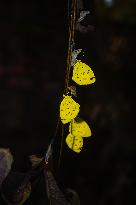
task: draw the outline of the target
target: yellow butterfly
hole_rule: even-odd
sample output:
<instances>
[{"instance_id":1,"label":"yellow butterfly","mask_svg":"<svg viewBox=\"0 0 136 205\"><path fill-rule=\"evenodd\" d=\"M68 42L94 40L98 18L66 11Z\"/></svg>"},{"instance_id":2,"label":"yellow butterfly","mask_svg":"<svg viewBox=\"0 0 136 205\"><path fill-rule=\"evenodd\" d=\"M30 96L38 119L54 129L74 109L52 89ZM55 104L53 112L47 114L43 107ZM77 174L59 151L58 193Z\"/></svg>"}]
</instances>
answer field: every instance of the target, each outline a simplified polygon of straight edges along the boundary
<instances>
[{"instance_id":1,"label":"yellow butterfly","mask_svg":"<svg viewBox=\"0 0 136 205\"><path fill-rule=\"evenodd\" d=\"M77 60L73 67L73 73L72 80L76 82L77 84L82 85L88 85L94 83L96 80L95 76L93 72L89 66L82 62L80 61L82 60Z\"/></svg>"},{"instance_id":2,"label":"yellow butterfly","mask_svg":"<svg viewBox=\"0 0 136 205\"><path fill-rule=\"evenodd\" d=\"M91 134L91 130L88 124L83 120L82 121L79 117L78 121L72 120L72 121L69 126L69 132L73 134L74 136L89 137L90 137L92 133Z\"/></svg>"},{"instance_id":3,"label":"yellow butterfly","mask_svg":"<svg viewBox=\"0 0 136 205\"><path fill-rule=\"evenodd\" d=\"M80 136L75 136L70 133L69 133L67 137L66 138L66 142L69 148L73 150L74 152L79 153L81 152L83 145L83 138Z\"/></svg>"},{"instance_id":4,"label":"yellow butterfly","mask_svg":"<svg viewBox=\"0 0 136 205\"><path fill-rule=\"evenodd\" d=\"M63 124L65 124L69 122L75 118L78 114L80 109L79 110L80 105L73 100L71 96L66 95L66 97L64 94L64 97L60 105L60 117Z\"/></svg>"}]
</instances>

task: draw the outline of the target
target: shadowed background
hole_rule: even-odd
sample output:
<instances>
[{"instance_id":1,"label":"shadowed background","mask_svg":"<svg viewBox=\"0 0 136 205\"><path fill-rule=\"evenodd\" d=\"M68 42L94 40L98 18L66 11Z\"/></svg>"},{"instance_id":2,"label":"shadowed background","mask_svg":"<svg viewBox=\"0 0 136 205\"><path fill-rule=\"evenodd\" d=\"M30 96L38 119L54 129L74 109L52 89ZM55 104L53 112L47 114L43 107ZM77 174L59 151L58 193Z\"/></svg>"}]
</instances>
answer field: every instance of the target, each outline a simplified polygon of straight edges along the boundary
<instances>
[{"instance_id":1,"label":"shadowed background","mask_svg":"<svg viewBox=\"0 0 136 205\"><path fill-rule=\"evenodd\" d=\"M104 205L113 204L134 204L135 197L136 183L134 164L136 157L136 146L134 116L135 72L135 55L136 17L134 13L136 6L135 0L106 1L102 0L90 1L84 1L85 8L91 12L87 17L83 23L93 25L95 30L86 34L76 33L76 48L83 48L84 54L80 56L87 64L91 66L96 76L96 83L91 86L87 86L83 87L77 86L78 100L81 106L81 116L87 121L91 128L93 133L92 138L86 139L83 151L80 155L74 154L64 145L61 165L58 179L61 187L65 189L68 187L75 189L79 194L81 199L81 204L89 205L92 204ZM25 171L31 168L28 158L29 155L34 154L42 155L46 150L48 144L54 133L59 112L59 104L64 86L68 40L67 15L67 1L58 2L44 1L33 2L27 1L27 3L20 1L8 3L4 2L0 2L0 138L0 147L9 147L14 157L13 170L20 171ZM26 204L36 203L40 205L44 204L44 194L36 196L33 203L33 197Z\"/></svg>"}]
</instances>

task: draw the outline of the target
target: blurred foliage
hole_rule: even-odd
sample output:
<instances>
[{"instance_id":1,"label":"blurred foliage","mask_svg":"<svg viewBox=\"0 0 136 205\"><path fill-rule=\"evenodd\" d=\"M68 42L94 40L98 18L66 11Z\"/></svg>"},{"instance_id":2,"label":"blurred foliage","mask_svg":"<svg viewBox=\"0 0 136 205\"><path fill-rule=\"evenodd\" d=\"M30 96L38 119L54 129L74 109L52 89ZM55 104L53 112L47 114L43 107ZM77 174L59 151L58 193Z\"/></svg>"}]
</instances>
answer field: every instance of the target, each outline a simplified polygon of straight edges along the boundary
<instances>
[{"instance_id":1,"label":"blurred foliage","mask_svg":"<svg viewBox=\"0 0 136 205\"><path fill-rule=\"evenodd\" d=\"M98 16L101 16L104 21L106 20L110 21L111 20L116 22L134 24L136 23L136 17L135 13L136 7L136 1L134 0L101 0L96 0L97 10L98 8L97 12Z\"/></svg>"}]
</instances>

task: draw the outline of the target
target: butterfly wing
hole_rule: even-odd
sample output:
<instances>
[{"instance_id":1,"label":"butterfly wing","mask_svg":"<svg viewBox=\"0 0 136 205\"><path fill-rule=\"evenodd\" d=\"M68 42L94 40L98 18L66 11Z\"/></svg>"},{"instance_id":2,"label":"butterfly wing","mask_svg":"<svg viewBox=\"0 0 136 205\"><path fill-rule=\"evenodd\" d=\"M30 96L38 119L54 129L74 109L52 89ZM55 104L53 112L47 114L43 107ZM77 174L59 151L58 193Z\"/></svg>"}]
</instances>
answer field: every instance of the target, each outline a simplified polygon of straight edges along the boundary
<instances>
[{"instance_id":1,"label":"butterfly wing","mask_svg":"<svg viewBox=\"0 0 136 205\"><path fill-rule=\"evenodd\" d=\"M88 124L83 120L76 121L74 120L70 123L69 128L69 132L71 132L74 136L89 137L90 137L92 133L91 134L91 130Z\"/></svg>"},{"instance_id":2,"label":"butterfly wing","mask_svg":"<svg viewBox=\"0 0 136 205\"><path fill-rule=\"evenodd\" d=\"M66 138L66 142L69 148L73 150L74 152L79 153L81 152L83 145L83 138L80 136L75 136L70 133L70 135L69 133L67 137Z\"/></svg>"},{"instance_id":3,"label":"butterfly wing","mask_svg":"<svg viewBox=\"0 0 136 205\"><path fill-rule=\"evenodd\" d=\"M80 105L73 100L71 96L64 96L64 98L61 103L60 106L60 117L63 124L65 124L69 122L77 116L79 112L79 109Z\"/></svg>"},{"instance_id":4,"label":"butterfly wing","mask_svg":"<svg viewBox=\"0 0 136 205\"><path fill-rule=\"evenodd\" d=\"M77 60L77 61L74 66L73 69L73 73L72 80L76 82L77 84L82 85L88 85L94 83L96 81L95 76L92 70L89 66L84 63L81 62L81 60Z\"/></svg>"}]
</instances>

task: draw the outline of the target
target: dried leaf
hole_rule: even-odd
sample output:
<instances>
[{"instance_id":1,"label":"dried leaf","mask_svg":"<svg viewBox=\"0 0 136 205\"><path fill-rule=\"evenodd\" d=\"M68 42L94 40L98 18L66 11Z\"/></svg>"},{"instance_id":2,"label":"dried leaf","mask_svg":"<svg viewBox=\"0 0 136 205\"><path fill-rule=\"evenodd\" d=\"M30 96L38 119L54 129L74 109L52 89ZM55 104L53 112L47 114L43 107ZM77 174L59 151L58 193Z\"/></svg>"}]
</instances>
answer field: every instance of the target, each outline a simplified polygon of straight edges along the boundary
<instances>
[{"instance_id":1,"label":"dried leaf","mask_svg":"<svg viewBox=\"0 0 136 205\"><path fill-rule=\"evenodd\" d=\"M68 204L66 199L65 198L64 194L63 194L59 188L53 175L51 171L45 170L45 172L46 186L47 195L52 205L66 205Z\"/></svg>"},{"instance_id":2,"label":"dried leaf","mask_svg":"<svg viewBox=\"0 0 136 205\"><path fill-rule=\"evenodd\" d=\"M37 157L36 155L32 155L30 156L29 157L30 161L32 165L32 167L35 167L40 164L43 159L44 158Z\"/></svg>"},{"instance_id":3,"label":"dried leaf","mask_svg":"<svg viewBox=\"0 0 136 205\"><path fill-rule=\"evenodd\" d=\"M83 49L76 49L78 50L73 50L72 54L71 65L72 67L74 65L77 59L77 57L82 50Z\"/></svg>"},{"instance_id":4,"label":"dried leaf","mask_svg":"<svg viewBox=\"0 0 136 205\"><path fill-rule=\"evenodd\" d=\"M11 169L11 166L13 162L13 157L10 151L9 150L9 149L0 148L0 185L1 187L2 183L9 173Z\"/></svg>"},{"instance_id":5,"label":"dried leaf","mask_svg":"<svg viewBox=\"0 0 136 205\"><path fill-rule=\"evenodd\" d=\"M19 187L18 192L17 190L18 193L15 198L18 203L16 204L19 205L23 205L25 201L29 198L31 191L31 184L29 181L24 185Z\"/></svg>"},{"instance_id":6,"label":"dried leaf","mask_svg":"<svg viewBox=\"0 0 136 205\"><path fill-rule=\"evenodd\" d=\"M86 16L86 15L90 14L90 11L81 11L80 14L80 16L78 20L76 21L79 22L83 21Z\"/></svg>"},{"instance_id":7,"label":"dried leaf","mask_svg":"<svg viewBox=\"0 0 136 205\"><path fill-rule=\"evenodd\" d=\"M70 189L66 189L66 197L69 203L69 205L80 205L80 199L78 194L75 190L68 188Z\"/></svg>"},{"instance_id":8,"label":"dried leaf","mask_svg":"<svg viewBox=\"0 0 136 205\"><path fill-rule=\"evenodd\" d=\"M27 174L16 172L11 172L4 181L2 185L1 190L2 196L4 200L7 204L14 205L20 205L24 204L24 203L28 198L31 192L31 184L28 177L28 180L27 178Z\"/></svg>"},{"instance_id":9,"label":"dried leaf","mask_svg":"<svg viewBox=\"0 0 136 205\"><path fill-rule=\"evenodd\" d=\"M94 26L91 25L85 26L78 22L77 22L76 26L76 30L80 32L85 34L86 33L91 32L89 31L94 31Z\"/></svg>"}]
</instances>

